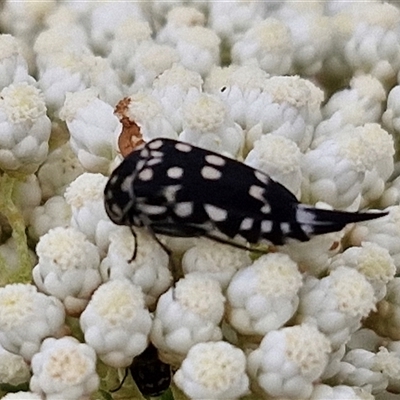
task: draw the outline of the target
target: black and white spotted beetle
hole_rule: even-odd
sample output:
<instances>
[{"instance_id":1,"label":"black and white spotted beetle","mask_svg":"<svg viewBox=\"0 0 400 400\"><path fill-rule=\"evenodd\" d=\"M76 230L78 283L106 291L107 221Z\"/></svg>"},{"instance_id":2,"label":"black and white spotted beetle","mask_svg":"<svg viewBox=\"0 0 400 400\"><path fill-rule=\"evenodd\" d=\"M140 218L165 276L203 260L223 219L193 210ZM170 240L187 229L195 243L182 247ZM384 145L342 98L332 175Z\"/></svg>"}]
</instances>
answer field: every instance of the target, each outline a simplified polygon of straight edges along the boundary
<instances>
[{"instance_id":1,"label":"black and white spotted beetle","mask_svg":"<svg viewBox=\"0 0 400 400\"><path fill-rule=\"evenodd\" d=\"M113 222L120 225L147 227L164 249L155 234L183 237L204 236L222 242L245 248L245 246L227 240L239 237L251 244L256 244L264 239L276 245L282 245L290 238L307 242L312 236L340 230L349 223L370 220L386 215L386 213L357 213L319 209L300 203L293 194L266 174L237 161L207 150L185 143L169 139L159 138L142 145L126 157L122 163L114 170L105 188L105 207L108 215Z\"/></svg>"}]
</instances>

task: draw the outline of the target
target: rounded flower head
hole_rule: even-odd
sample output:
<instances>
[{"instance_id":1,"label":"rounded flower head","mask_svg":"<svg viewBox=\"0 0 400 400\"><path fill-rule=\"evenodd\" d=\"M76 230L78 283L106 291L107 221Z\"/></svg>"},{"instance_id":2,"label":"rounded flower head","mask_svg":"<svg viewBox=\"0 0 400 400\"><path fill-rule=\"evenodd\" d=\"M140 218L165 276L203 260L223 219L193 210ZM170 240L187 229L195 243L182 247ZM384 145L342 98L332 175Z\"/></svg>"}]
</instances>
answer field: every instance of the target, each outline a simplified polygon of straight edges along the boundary
<instances>
[{"instance_id":1,"label":"rounded flower head","mask_svg":"<svg viewBox=\"0 0 400 400\"><path fill-rule=\"evenodd\" d=\"M227 108L221 99L216 96L204 93L193 93L187 99L182 111L183 130L178 139L206 149L219 152L227 155L233 157L240 155L240 151L244 143L244 133L240 126L236 124L230 116Z\"/></svg>"},{"instance_id":2,"label":"rounded flower head","mask_svg":"<svg viewBox=\"0 0 400 400\"><path fill-rule=\"evenodd\" d=\"M350 87L337 92L331 97L322 109L324 119L316 128L313 138L312 147L314 148L324 140L328 139L343 129L346 125L359 126L368 123L379 122L381 117L384 103L386 99L385 89L379 80L369 75L360 75L352 78L350 82Z\"/></svg>"},{"instance_id":3,"label":"rounded flower head","mask_svg":"<svg viewBox=\"0 0 400 400\"><path fill-rule=\"evenodd\" d=\"M321 121L321 115L320 106L324 98L323 91L309 81L298 76L274 76L264 80L262 88L262 93L249 103L246 111L245 120L245 128L248 130L246 138L246 145L250 150L253 146L255 141L259 139L262 134L272 134L285 137L295 142L302 152L309 148L312 138L312 133L315 127Z\"/></svg>"},{"instance_id":4,"label":"rounded flower head","mask_svg":"<svg viewBox=\"0 0 400 400\"><path fill-rule=\"evenodd\" d=\"M40 350L32 359L32 369L33 375L30 384L30 389L35 392L49 399L63 398L73 400L78 400L90 395L98 389L99 385L99 377L96 372L96 356L94 350L86 344L80 343L76 338L66 336L60 339L48 338L44 340Z\"/></svg>"},{"instance_id":5,"label":"rounded flower head","mask_svg":"<svg viewBox=\"0 0 400 400\"><path fill-rule=\"evenodd\" d=\"M330 276L332 280L334 294L337 298L338 302L339 310L343 312L348 313L353 316L365 316L374 308L373 303L374 299L371 291L371 287L363 280L360 279L362 275L351 269L347 269L343 268L339 268L331 273ZM357 280L361 280L357 285Z\"/></svg>"},{"instance_id":6,"label":"rounded flower head","mask_svg":"<svg viewBox=\"0 0 400 400\"><path fill-rule=\"evenodd\" d=\"M250 265L250 257L246 251L209 240L197 240L195 245L189 248L184 254L182 260L182 269L185 274L198 272L202 275L217 280L224 290L227 286L234 273L241 268Z\"/></svg>"},{"instance_id":7,"label":"rounded flower head","mask_svg":"<svg viewBox=\"0 0 400 400\"><path fill-rule=\"evenodd\" d=\"M259 112L262 106L264 108L271 102L271 98L269 94L263 92L263 88L269 75L256 65L231 65L227 67L214 67L207 77L205 81L204 87L207 92L216 95L222 99L227 108L228 112L235 122L240 125L243 129L249 130L259 122L260 113L255 119L247 118L251 112L253 103L259 103Z\"/></svg>"},{"instance_id":8,"label":"rounded flower head","mask_svg":"<svg viewBox=\"0 0 400 400\"><path fill-rule=\"evenodd\" d=\"M64 325L65 315L64 309L61 302L56 298L37 292L37 288L32 285L16 284L10 284L0 289L0 344L7 350L20 355L26 360L30 361L33 355L39 351L40 344L45 337L55 335L60 332Z\"/></svg>"},{"instance_id":9,"label":"rounded flower head","mask_svg":"<svg viewBox=\"0 0 400 400\"><path fill-rule=\"evenodd\" d=\"M49 28L40 32L35 39L34 48L36 56L36 61L37 67L40 72L40 81L46 74L46 69L52 66L52 64L60 54L79 54L81 55L90 53L87 32L75 22L78 17L72 10L68 10L59 8L55 13L50 16L47 21Z\"/></svg>"},{"instance_id":10,"label":"rounded flower head","mask_svg":"<svg viewBox=\"0 0 400 400\"><path fill-rule=\"evenodd\" d=\"M0 168L7 171L17 171L26 174L32 173L36 171L41 163L46 159L48 151L48 141L50 136L51 126L50 120L46 114L46 108L43 95L36 87L25 82L21 82L5 87L0 94L0 129L2 133L0 136Z\"/></svg>"},{"instance_id":11,"label":"rounded flower head","mask_svg":"<svg viewBox=\"0 0 400 400\"><path fill-rule=\"evenodd\" d=\"M41 166L38 172L38 177L42 191L42 197L45 201L55 195L63 195L67 186L75 179L84 172L84 169L75 155L72 150L68 142L49 153L49 155L46 160Z\"/></svg>"},{"instance_id":12,"label":"rounded flower head","mask_svg":"<svg viewBox=\"0 0 400 400\"><path fill-rule=\"evenodd\" d=\"M280 136L267 134L262 136L254 143L254 147L247 156L244 163L267 174L273 179L284 186L299 198L300 196L300 189L302 177L301 168L301 152L297 145L290 139Z\"/></svg>"},{"instance_id":13,"label":"rounded flower head","mask_svg":"<svg viewBox=\"0 0 400 400\"><path fill-rule=\"evenodd\" d=\"M92 44L96 51L101 54L108 54L113 43L112 40L115 34L116 29L126 21L132 18L140 20L144 19L140 4L138 3L127 2L121 3L110 3L109 2L96 4L93 8L92 12L88 15L86 15L89 20L90 17L90 32Z\"/></svg>"},{"instance_id":14,"label":"rounded flower head","mask_svg":"<svg viewBox=\"0 0 400 400\"><path fill-rule=\"evenodd\" d=\"M303 324L269 332L263 339L259 347L248 356L248 373L256 382L256 389L262 393L274 397L280 397L292 399L307 398L312 394L313 384L322 374L328 362L328 356L331 350L328 338L320 332L314 325Z\"/></svg>"},{"instance_id":15,"label":"rounded flower head","mask_svg":"<svg viewBox=\"0 0 400 400\"><path fill-rule=\"evenodd\" d=\"M38 259L38 263L34 268L32 273L35 283L41 290L58 298L63 302L69 314L76 315L80 313L85 307L92 293L101 284L101 279L99 270L100 260L99 252L96 246L92 243L88 241L84 234L73 228L68 228L58 227L51 230L45 235L41 237L36 248Z\"/></svg>"},{"instance_id":16,"label":"rounded flower head","mask_svg":"<svg viewBox=\"0 0 400 400\"><path fill-rule=\"evenodd\" d=\"M262 69L269 73L277 75L285 75L290 71L292 64L292 60L293 46L290 32L283 22L273 18L269 18L255 23L244 35L240 36L237 42L233 44L232 51L232 59L234 63L241 64L250 64L255 62Z\"/></svg>"},{"instance_id":17,"label":"rounded flower head","mask_svg":"<svg viewBox=\"0 0 400 400\"><path fill-rule=\"evenodd\" d=\"M12 36L7 34L2 34L0 37L0 90L13 83L25 81L34 84L34 79L28 75L28 65L22 53L22 47L20 41Z\"/></svg>"},{"instance_id":18,"label":"rounded flower head","mask_svg":"<svg viewBox=\"0 0 400 400\"><path fill-rule=\"evenodd\" d=\"M362 186L362 199L360 207L364 208L379 199L384 191L386 183L394 171L394 161L393 156L395 152L393 137L376 123L370 123L357 128L361 131L360 136L362 137L367 170Z\"/></svg>"},{"instance_id":19,"label":"rounded flower head","mask_svg":"<svg viewBox=\"0 0 400 400\"><path fill-rule=\"evenodd\" d=\"M364 275L357 271L351 268L342 266L336 269L328 276L319 280L313 277L307 277L303 286L300 291L300 300L298 320L302 322L311 322L317 325L321 332L325 333L331 341L333 349L336 350L343 344L349 340L349 335L357 330L361 325L361 319L365 317L374 309L376 301L373 288Z\"/></svg>"},{"instance_id":20,"label":"rounded flower head","mask_svg":"<svg viewBox=\"0 0 400 400\"><path fill-rule=\"evenodd\" d=\"M226 109L224 105L220 100L209 95L201 95L194 101L187 105L183 111L183 117L185 121L185 127L189 129L203 131L203 132L212 131L219 128L224 121L226 114Z\"/></svg>"},{"instance_id":21,"label":"rounded flower head","mask_svg":"<svg viewBox=\"0 0 400 400\"><path fill-rule=\"evenodd\" d=\"M180 28L181 29L185 27L204 26L205 22L205 15L195 8L189 7L178 6L171 9L168 13L166 17L166 22L165 26L160 29L157 36L157 41L164 43L167 43L171 45L175 45L179 39Z\"/></svg>"},{"instance_id":22,"label":"rounded flower head","mask_svg":"<svg viewBox=\"0 0 400 400\"><path fill-rule=\"evenodd\" d=\"M143 41L136 50L130 64L135 78L130 88L130 93L139 91L140 90L144 90L151 87L154 80L157 76L173 66L173 64L179 62L179 56L175 48L165 45L158 44L150 40L148 41Z\"/></svg>"},{"instance_id":23,"label":"rounded flower head","mask_svg":"<svg viewBox=\"0 0 400 400\"><path fill-rule=\"evenodd\" d=\"M61 226L65 227L69 225L71 217L71 209L62 196L54 196L49 199L41 206L35 208L30 216L29 225L29 236L38 241L40 237L46 234L51 229Z\"/></svg>"},{"instance_id":24,"label":"rounded flower head","mask_svg":"<svg viewBox=\"0 0 400 400\"><path fill-rule=\"evenodd\" d=\"M323 15L323 6L319 3L313 3L306 5L302 2L297 3L285 4L278 10L277 15L283 23L290 29L292 39L293 53L293 68L296 72L306 76L314 76L318 74L324 66L324 62L328 54L332 48L331 44L333 35L334 36L329 18Z\"/></svg>"},{"instance_id":25,"label":"rounded flower head","mask_svg":"<svg viewBox=\"0 0 400 400\"><path fill-rule=\"evenodd\" d=\"M396 268L388 250L375 243L367 242L363 242L360 247L351 247L347 249L333 258L329 268L332 270L341 266L346 266L354 268L364 275L374 288L375 294L377 301L381 300L386 294L386 285L394 276L396 272Z\"/></svg>"},{"instance_id":26,"label":"rounded flower head","mask_svg":"<svg viewBox=\"0 0 400 400\"><path fill-rule=\"evenodd\" d=\"M151 339L157 348L165 352L167 357L171 357L171 363L180 362L193 345L200 342L221 340L222 336L220 325L224 312L224 299L219 284L215 281L197 274L189 274L178 282L175 287L162 295L158 301L151 334Z\"/></svg>"},{"instance_id":27,"label":"rounded flower head","mask_svg":"<svg viewBox=\"0 0 400 400\"><path fill-rule=\"evenodd\" d=\"M134 72L131 65L134 60L133 55L142 42L150 41L152 32L150 25L147 21L141 19L134 16L131 16L117 26L114 33L114 40L111 46L111 50L108 58L117 69L123 83L132 84L134 77Z\"/></svg>"},{"instance_id":28,"label":"rounded flower head","mask_svg":"<svg viewBox=\"0 0 400 400\"><path fill-rule=\"evenodd\" d=\"M136 123L140 128L144 140L147 142L159 136L177 139L177 132L167 116L164 112L161 102L156 96L140 91L130 96L127 100L127 105L125 113L123 116Z\"/></svg>"},{"instance_id":29,"label":"rounded flower head","mask_svg":"<svg viewBox=\"0 0 400 400\"><path fill-rule=\"evenodd\" d=\"M221 40L215 32L208 28L201 26L191 26L180 28L177 37L176 48L179 54L180 62L184 67L197 72L204 77L211 70L213 66L219 64L220 55L219 46Z\"/></svg>"},{"instance_id":30,"label":"rounded flower head","mask_svg":"<svg viewBox=\"0 0 400 400\"><path fill-rule=\"evenodd\" d=\"M154 80L153 85L152 95L156 97L163 107L163 114L168 117L176 132L181 132L183 129L182 112L182 108L188 95L192 96L194 92L200 93L201 91L203 81L200 75L196 72L185 68L180 64L174 64L171 68L165 71Z\"/></svg>"},{"instance_id":31,"label":"rounded flower head","mask_svg":"<svg viewBox=\"0 0 400 400\"><path fill-rule=\"evenodd\" d=\"M228 307L227 318L230 324L239 332L245 335L263 335L272 330L279 328L292 317L296 310L299 302L298 293L302 283L301 275L296 264L286 254L276 253L270 253L260 257L249 267L239 270L231 281L227 290Z\"/></svg>"},{"instance_id":32,"label":"rounded flower head","mask_svg":"<svg viewBox=\"0 0 400 400\"><path fill-rule=\"evenodd\" d=\"M102 253L105 253L109 242L108 236L110 232L114 227L105 212L103 193L107 181L107 177L101 174L84 173L76 178L67 188L64 195L66 201L71 207L72 216L71 221L71 226L75 227L85 234L87 238L98 245Z\"/></svg>"},{"instance_id":33,"label":"rounded flower head","mask_svg":"<svg viewBox=\"0 0 400 400\"><path fill-rule=\"evenodd\" d=\"M364 127L354 127L349 125L338 134L322 142L316 147L305 154L302 165L303 172L302 201L313 203L320 201L326 202L335 208L355 211L359 209L362 199L362 192L367 170L371 169L380 157L374 156L381 151L373 147L364 135L365 131ZM373 146L377 146L378 141Z\"/></svg>"},{"instance_id":34,"label":"rounded flower head","mask_svg":"<svg viewBox=\"0 0 400 400\"><path fill-rule=\"evenodd\" d=\"M102 260L100 268L103 279L103 281L118 279L127 279L136 285L140 286L145 296L146 303L149 307L153 307L161 293L165 292L170 285L172 277L169 268L169 257L160 246L145 230L135 229L136 235L136 240L128 227L124 227L118 226L109 236L110 244L108 248L107 256ZM137 253L134 260L131 259L136 245L137 247Z\"/></svg>"},{"instance_id":35,"label":"rounded flower head","mask_svg":"<svg viewBox=\"0 0 400 400\"><path fill-rule=\"evenodd\" d=\"M52 53L50 58L45 62L40 75L39 85L45 96L47 106L52 114L57 115L62 107L64 103L67 93L72 93L85 90L89 85L90 81L86 67L82 60L82 47L79 50L67 52L60 52Z\"/></svg>"},{"instance_id":36,"label":"rounded flower head","mask_svg":"<svg viewBox=\"0 0 400 400\"><path fill-rule=\"evenodd\" d=\"M249 381L245 371L246 367L246 359L244 353L239 349L226 342L218 341L220 342L199 343L193 346L189 351L180 368L174 376L174 380L178 387L188 396L192 399L202 400L207 399L212 399L231 400L238 399L248 391Z\"/></svg>"},{"instance_id":37,"label":"rounded flower head","mask_svg":"<svg viewBox=\"0 0 400 400\"><path fill-rule=\"evenodd\" d=\"M70 133L70 144L73 151L84 168L90 172L94 172L107 173L110 165L116 154L116 143L121 127L117 117L113 113L113 108L108 104L98 98L97 89L87 89L73 93L67 93L64 105L60 112L60 118L66 122Z\"/></svg>"},{"instance_id":38,"label":"rounded flower head","mask_svg":"<svg viewBox=\"0 0 400 400\"><path fill-rule=\"evenodd\" d=\"M151 317L149 312L145 307L144 297L140 287L136 286L125 280L114 280L101 285L93 295L88 305L80 317L80 324L85 336L86 343L92 347L103 362L116 368L128 367L132 362L133 358L144 351L148 342L148 336L151 326Z\"/></svg>"},{"instance_id":39,"label":"rounded flower head","mask_svg":"<svg viewBox=\"0 0 400 400\"><path fill-rule=\"evenodd\" d=\"M17 386L24 383L28 382L30 378L30 372L28 363L19 355L11 353L5 350L0 346L0 384L8 384L13 386Z\"/></svg>"},{"instance_id":40,"label":"rounded flower head","mask_svg":"<svg viewBox=\"0 0 400 400\"><path fill-rule=\"evenodd\" d=\"M393 259L396 267L397 273L400 271L400 243L398 239L400 232L400 206L396 205L388 207L384 211L388 211L388 214L380 219L356 224L350 232L349 239L350 244L354 246L360 246L362 242L373 242L388 250L390 255Z\"/></svg>"},{"instance_id":41,"label":"rounded flower head","mask_svg":"<svg viewBox=\"0 0 400 400\"><path fill-rule=\"evenodd\" d=\"M393 4L375 2L377 3L371 3L371 7L360 7L360 4L355 3L343 12L351 17L351 35L344 44L344 55L347 62L352 70L371 74L379 79L385 84L391 85L395 79L400 67L400 53L399 35L397 28L397 24L400 17L400 10Z\"/></svg>"},{"instance_id":42,"label":"rounded flower head","mask_svg":"<svg viewBox=\"0 0 400 400\"><path fill-rule=\"evenodd\" d=\"M267 11L266 3L262 3L258 1L248 1L244 2L240 1L231 1L227 2L209 2L209 8L208 23L219 36L231 46L236 40L253 26L255 22L259 22L264 18Z\"/></svg>"}]
</instances>

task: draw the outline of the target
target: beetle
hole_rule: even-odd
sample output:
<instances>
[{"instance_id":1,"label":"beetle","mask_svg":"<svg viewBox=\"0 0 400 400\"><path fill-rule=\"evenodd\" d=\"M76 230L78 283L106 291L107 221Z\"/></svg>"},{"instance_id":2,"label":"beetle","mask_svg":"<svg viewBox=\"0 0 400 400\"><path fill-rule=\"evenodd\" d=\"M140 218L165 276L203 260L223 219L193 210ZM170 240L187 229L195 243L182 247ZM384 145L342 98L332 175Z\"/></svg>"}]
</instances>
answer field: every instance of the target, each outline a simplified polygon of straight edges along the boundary
<instances>
[{"instance_id":1,"label":"beetle","mask_svg":"<svg viewBox=\"0 0 400 400\"><path fill-rule=\"evenodd\" d=\"M164 249L169 252L168 248L157 238L156 234L180 237L198 237L202 236L248 250L253 250L244 243L256 244L264 240L275 245L283 245L291 239L307 242L312 236L342 230L347 224L378 218L388 214L384 212L362 213L320 209L299 202L290 191L264 173L238 161L188 143L166 138L157 138L141 145L126 157L112 173L105 187L104 196L106 213L115 224L129 226L135 236L134 227L146 227ZM135 239L135 249L132 259L136 256L137 247Z\"/></svg>"}]
</instances>

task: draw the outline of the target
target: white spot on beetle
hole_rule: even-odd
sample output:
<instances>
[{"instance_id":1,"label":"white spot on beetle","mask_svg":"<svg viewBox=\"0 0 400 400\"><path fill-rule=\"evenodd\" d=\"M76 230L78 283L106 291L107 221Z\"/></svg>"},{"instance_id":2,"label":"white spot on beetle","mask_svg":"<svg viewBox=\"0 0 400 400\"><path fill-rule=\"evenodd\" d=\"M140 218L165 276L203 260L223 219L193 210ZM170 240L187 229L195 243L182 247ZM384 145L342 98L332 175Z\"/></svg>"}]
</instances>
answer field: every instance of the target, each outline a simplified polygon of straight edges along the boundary
<instances>
[{"instance_id":1,"label":"white spot on beetle","mask_svg":"<svg viewBox=\"0 0 400 400\"><path fill-rule=\"evenodd\" d=\"M135 180L135 176L133 174L128 176L127 176L121 184L121 189L123 192L132 193L133 193L133 181Z\"/></svg>"},{"instance_id":2,"label":"white spot on beetle","mask_svg":"<svg viewBox=\"0 0 400 400\"><path fill-rule=\"evenodd\" d=\"M138 171L139 171L143 168L146 163L146 161L142 159L143 160L140 160L137 162L135 170Z\"/></svg>"},{"instance_id":3,"label":"white spot on beetle","mask_svg":"<svg viewBox=\"0 0 400 400\"><path fill-rule=\"evenodd\" d=\"M243 219L239 228L239 230L250 230L252 227L254 222L253 218L249 218L247 217Z\"/></svg>"},{"instance_id":4,"label":"white spot on beetle","mask_svg":"<svg viewBox=\"0 0 400 400\"><path fill-rule=\"evenodd\" d=\"M217 155L211 154L205 156L205 160L210 164L212 164L218 166L222 166L226 163L225 159Z\"/></svg>"},{"instance_id":5,"label":"white spot on beetle","mask_svg":"<svg viewBox=\"0 0 400 400\"><path fill-rule=\"evenodd\" d=\"M286 222L281 222L280 225L281 230L283 234L286 234L290 232L291 230L290 224Z\"/></svg>"},{"instance_id":6,"label":"white spot on beetle","mask_svg":"<svg viewBox=\"0 0 400 400\"><path fill-rule=\"evenodd\" d=\"M150 153L151 157L156 158L162 158L164 155L164 153L160 151L154 150L153 149Z\"/></svg>"},{"instance_id":7,"label":"white spot on beetle","mask_svg":"<svg viewBox=\"0 0 400 400\"><path fill-rule=\"evenodd\" d=\"M268 233L272 231L273 224L272 221L268 220L263 220L261 223L261 231L265 233Z\"/></svg>"},{"instance_id":8,"label":"white spot on beetle","mask_svg":"<svg viewBox=\"0 0 400 400\"><path fill-rule=\"evenodd\" d=\"M315 221L316 215L315 211L308 209L305 206L299 205L296 210L296 221L301 224L308 224L313 225L311 224Z\"/></svg>"},{"instance_id":9,"label":"white spot on beetle","mask_svg":"<svg viewBox=\"0 0 400 400\"><path fill-rule=\"evenodd\" d=\"M221 171L218 170L218 169L208 166L204 166L201 170L201 174L204 179L211 180L219 180L222 175Z\"/></svg>"},{"instance_id":10,"label":"white spot on beetle","mask_svg":"<svg viewBox=\"0 0 400 400\"><path fill-rule=\"evenodd\" d=\"M145 204L141 204L140 207L141 211L146 214L155 215L161 214L165 212L166 211L166 207L165 206L153 205Z\"/></svg>"},{"instance_id":11,"label":"white spot on beetle","mask_svg":"<svg viewBox=\"0 0 400 400\"><path fill-rule=\"evenodd\" d=\"M192 146L186 143L179 142L175 144L175 149L182 152L190 152L192 150Z\"/></svg>"},{"instance_id":12,"label":"white spot on beetle","mask_svg":"<svg viewBox=\"0 0 400 400\"><path fill-rule=\"evenodd\" d=\"M148 181L152 179L153 177L153 170L150 168L146 168L141 171L140 171L138 175L138 179L142 180L143 181Z\"/></svg>"},{"instance_id":13,"label":"white spot on beetle","mask_svg":"<svg viewBox=\"0 0 400 400\"><path fill-rule=\"evenodd\" d=\"M270 180L269 176L262 172L257 170L255 170L254 173L255 177L260 181L265 184L268 184Z\"/></svg>"},{"instance_id":14,"label":"white spot on beetle","mask_svg":"<svg viewBox=\"0 0 400 400\"><path fill-rule=\"evenodd\" d=\"M167 176L172 179L180 179L183 175L184 171L183 168L175 166L176 167L172 167L167 170Z\"/></svg>"},{"instance_id":15,"label":"white spot on beetle","mask_svg":"<svg viewBox=\"0 0 400 400\"><path fill-rule=\"evenodd\" d=\"M161 147L163 143L163 141L161 140L155 140L151 142L148 145L148 146L151 150L155 150Z\"/></svg>"},{"instance_id":16,"label":"white spot on beetle","mask_svg":"<svg viewBox=\"0 0 400 400\"><path fill-rule=\"evenodd\" d=\"M140 152L140 157L145 158L147 158L149 155L149 150L147 148L143 148Z\"/></svg>"},{"instance_id":17,"label":"white spot on beetle","mask_svg":"<svg viewBox=\"0 0 400 400\"><path fill-rule=\"evenodd\" d=\"M176 195L177 191L181 189L183 187L180 185L171 185L164 188L163 193L166 199L169 203L175 203Z\"/></svg>"},{"instance_id":18,"label":"white spot on beetle","mask_svg":"<svg viewBox=\"0 0 400 400\"><path fill-rule=\"evenodd\" d=\"M210 219L216 222L220 222L226 220L227 216L227 210L218 207L213 205L208 204L204 204L204 208Z\"/></svg>"},{"instance_id":19,"label":"white spot on beetle","mask_svg":"<svg viewBox=\"0 0 400 400\"><path fill-rule=\"evenodd\" d=\"M261 201L265 201L264 197L263 196L265 190L263 189L265 188L255 185L251 185L249 189L249 195L254 198Z\"/></svg>"},{"instance_id":20,"label":"white spot on beetle","mask_svg":"<svg viewBox=\"0 0 400 400\"><path fill-rule=\"evenodd\" d=\"M147 166L153 166L158 164L162 162L162 158L160 157L161 158L156 157L158 158L153 158L147 161Z\"/></svg>"},{"instance_id":21,"label":"white spot on beetle","mask_svg":"<svg viewBox=\"0 0 400 400\"><path fill-rule=\"evenodd\" d=\"M193 211L193 202L179 202L181 203L176 203L174 207L174 211L177 216L180 217L184 218L189 216L192 215Z\"/></svg>"},{"instance_id":22,"label":"white spot on beetle","mask_svg":"<svg viewBox=\"0 0 400 400\"><path fill-rule=\"evenodd\" d=\"M265 214L269 214L271 212L271 208L269 204L265 203L267 204L265 204L261 207L260 211Z\"/></svg>"},{"instance_id":23,"label":"white spot on beetle","mask_svg":"<svg viewBox=\"0 0 400 400\"><path fill-rule=\"evenodd\" d=\"M111 185L115 184L116 182L119 178L119 176L117 175L113 175L115 176L112 176L109 182Z\"/></svg>"}]
</instances>

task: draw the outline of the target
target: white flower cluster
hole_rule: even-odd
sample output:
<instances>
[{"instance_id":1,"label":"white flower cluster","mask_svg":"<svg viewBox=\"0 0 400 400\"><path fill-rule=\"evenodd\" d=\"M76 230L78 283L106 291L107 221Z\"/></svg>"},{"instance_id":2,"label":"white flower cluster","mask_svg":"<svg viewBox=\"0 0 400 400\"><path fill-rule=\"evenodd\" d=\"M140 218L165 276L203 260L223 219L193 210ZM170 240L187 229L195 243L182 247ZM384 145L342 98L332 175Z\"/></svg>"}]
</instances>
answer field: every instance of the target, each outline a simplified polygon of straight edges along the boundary
<instances>
[{"instance_id":1,"label":"white flower cluster","mask_svg":"<svg viewBox=\"0 0 400 400\"><path fill-rule=\"evenodd\" d=\"M223 400L291 399L296 400L359 399L400 400L400 106L400 8L397 3L343 1L285 2L252 1L38 2L5 0L0 6L0 128L0 397L7 399L109 399L121 376L119 368L130 368L132 376L146 376L148 388L158 384L139 368L153 368L154 359L135 363L152 342L160 359L173 370L171 389L174 399ZM298 200L317 207L350 211L387 210L387 216L316 237L306 243L289 243L261 256L203 238L156 238L144 229L117 226L110 221L104 209L104 188L111 172L125 157L123 139L130 145L160 137L176 139L228 156L264 172L289 189ZM172 271L183 276L174 283Z\"/></svg>"}]
</instances>

